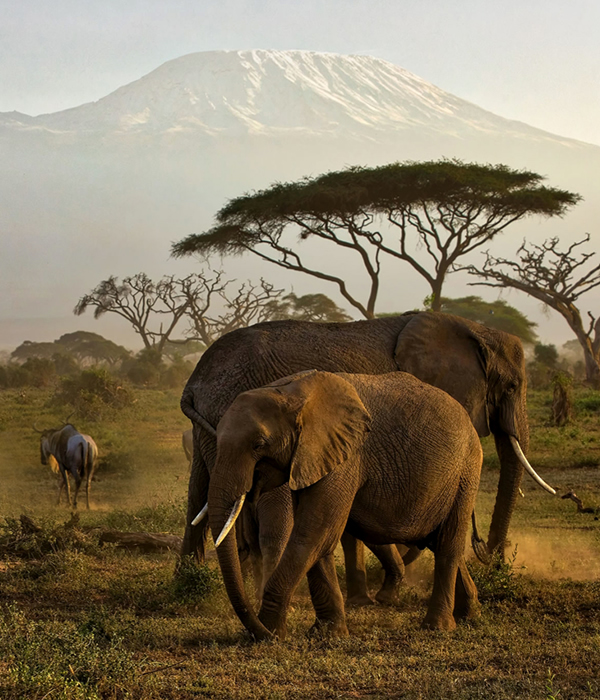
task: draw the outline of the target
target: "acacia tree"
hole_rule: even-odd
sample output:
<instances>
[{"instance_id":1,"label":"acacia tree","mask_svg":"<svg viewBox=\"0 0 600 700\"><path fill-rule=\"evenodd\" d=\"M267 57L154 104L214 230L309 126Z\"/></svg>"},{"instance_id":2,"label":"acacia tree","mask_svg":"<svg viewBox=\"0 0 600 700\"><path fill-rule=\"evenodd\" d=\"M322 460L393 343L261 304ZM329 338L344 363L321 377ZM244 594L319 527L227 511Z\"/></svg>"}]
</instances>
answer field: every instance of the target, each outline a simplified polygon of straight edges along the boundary
<instances>
[{"instance_id":1,"label":"acacia tree","mask_svg":"<svg viewBox=\"0 0 600 700\"><path fill-rule=\"evenodd\" d=\"M579 195L541 185L542 177L534 172L513 170L504 165L467 164L457 160L398 163L373 168L357 167L285 184L276 184L267 189L231 200L217 213L215 226L207 232L189 236L173 246L174 256L194 254L237 254L248 252L288 270L298 271L335 284L344 298L366 318L374 317L380 279L382 253L409 264L430 284L433 310L440 310L443 282L458 260L490 240L512 223L532 214L551 216L561 215L580 199ZM368 292L364 300L351 290L343 276L327 270L326 264L317 266L306 264L293 235L298 233L299 241L318 240L352 252L358 256L368 279Z\"/></svg>"},{"instance_id":2,"label":"acacia tree","mask_svg":"<svg viewBox=\"0 0 600 700\"><path fill-rule=\"evenodd\" d=\"M190 325L186 334L189 339L198 339L207 347L223 334L254 323L269 320L270 316L269 304L277 304L284 291L275 287L261 278L260 283L256 285L250 282L243 283L235 292L229 294L227 289L233 281L222 281L223 271L218 271L213 278L204 277L198 281L199 286L187 288L185 293L188 301L185 313ZM210 308L216 300L220 300L219 311Z\"/></svg>"},{"instance_id":3,"label":"acacia tree","mask_svg":"<svg viewBox=\"0 0 600 700\"><path fill-rule=\"evenodd\" d=\"M97 319L106 313L113 313L127 320L141 339L146 350L155 349L161 356L165 345L171 338L189 303L184 292L198 283L191 275L181 280L176 279L172 276L164 277L157 282L152 281L144 272L126 278L120 283L114 275L99 283L90 293L83 296L78 302L74 310L75 315L82 315L88 307L94 307L94 318Z\"/></svg>"},{"instance_id":4,"label":"acacia tree","mask_svg":"<svg viewBox=\"0 0 600 700\"><path fill-rule=\"evenodd\" d=\"M70 358L80 366L87 364L105 363L113 367L129 357L131 353L125 348L95 333L84 331L78 331L64 334L58 339L52 342L38 342L25 341L11 353L11 360L23 361L33 357L44 358L61 359L65 357Z\"/></svg>"},{"instance_id":5,"label":"acacia tree","mask_svg":"<svg viewBox=\"0 0 600 700\"><path fill-rule=\"evenodd\" d=\"M328 297L324 294L319 293L313 294L307 294L299 297L293 292L286 295L279 301L269 302L265 311L268 320L282 320L287 319L317 322L346 322L351 320L350 316L341 309Z\"/></svg>"},{"instance_id":6,"label":"acacia tree","mask_svg":"<svg viewBox=\"0 0 600 700\"><path fill-rule=\"evenodd\" d=\"M596 252L579 252L577 248L589 242L590 237L587 233L585 238L572 244L564 251L558 250L559 239L555 237L546 241L541 245L532 244L528 247L523 243L517 252L515 261L492 257L488 252L483 266L480 270L472 264L463 270L486 280L469 284L496 287L509 287L517 289L541 301L562 315L576 336L584 352L587 382L600 388L600 321L588 310L589 324L585 324L580 310L575 303L581 296L600 285L600 264L590 268L587 264Z\"/></svg>"},{"instance_id":7,"label":"acacia tree","mask_svg":"<svg viewBox=\"0 0 600 700\"><path fill-rule=\"evenodd\" d=\"M466 318L492 328L516 335L525 343L534 344L537 340L535 329L537 323L530 321L525 315L502 299L498 299L491 302L484 301L481 297L473 295L465 297L451 299L443 297L441 307L442 312L451 314Z\"/></svg>"},{"instance_id":8,"label":"acacia tree","mask_svg":"<svg viewBox=\"0 0 600 700\"><path fill-rule=\"evenodd\" d=\"M153 351L160 358L169 346L182 345L192 341L200 341L207 347L222 334L261 319L261 314L268 301L278 299L284 292L263 280L257 285L245 282L230 295L228 289L234 280L225 281L221 270L212 273L202 272L179 279L169 275L154 283L144 272L124 278L121 284L115 276L101 282L91 292L80 299L74 310L75 315L82 315L88 307L94 307L94 317L98 318L106 313L113 313L127 320L142 340L145 349ZM185 319L190 324L183 332L184 337L173 338Z\"/></svg>"}]
</instances>

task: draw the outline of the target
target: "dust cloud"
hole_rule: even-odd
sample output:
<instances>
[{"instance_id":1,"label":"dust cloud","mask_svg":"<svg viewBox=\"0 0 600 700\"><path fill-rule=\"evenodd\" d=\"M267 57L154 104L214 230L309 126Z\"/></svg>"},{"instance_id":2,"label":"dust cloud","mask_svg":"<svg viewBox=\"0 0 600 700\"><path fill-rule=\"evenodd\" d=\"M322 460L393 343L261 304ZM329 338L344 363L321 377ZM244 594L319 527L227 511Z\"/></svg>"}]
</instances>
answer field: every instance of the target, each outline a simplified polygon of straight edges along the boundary
<instances>
[{"instance_id":1,"label":"dust cloud","mask_svg":"<svg viewBox=\"0 0 600 700\"><path fill-rule=\"evenodd\" d=\"M600 578L600 542L597 536L598 528L594 526L593 518L588 527L584 525L578 530L566 528L548 531L541 530L516 532L511 532L512 548L507 548L507 559L511 557L515 547L517 552L514 564L515 571L541 578L551 579L568 578L575 580L591 580Z\"/></svg>"}]
</instances>

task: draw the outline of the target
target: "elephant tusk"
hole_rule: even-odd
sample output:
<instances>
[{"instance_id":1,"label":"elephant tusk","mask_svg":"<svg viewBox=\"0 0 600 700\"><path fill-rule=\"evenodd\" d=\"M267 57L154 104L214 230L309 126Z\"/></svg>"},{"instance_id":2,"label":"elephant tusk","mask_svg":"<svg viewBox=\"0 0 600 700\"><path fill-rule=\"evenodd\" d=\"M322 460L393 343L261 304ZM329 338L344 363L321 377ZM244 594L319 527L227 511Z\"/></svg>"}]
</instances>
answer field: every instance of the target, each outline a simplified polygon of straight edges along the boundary
<instances>
[{"instance_id":1,"label":"elephant tusk","mask_svg":"<svg viewBox=\"0 0 600 700\"><path fill-rule=\"evenodd\" d=\"M536 482L540 486L553 495L556 495L556 491L543 480L535 471L526 458L518 441L515 437L511 435L510 440L514 450L521 463L525 469Z\"/></svg>"},{"instance_id":2,"label":"elephant tusk","mask_svg":"<svg viewBox=\"0 0 600 700\"><path fill-rule=\"evenodd\" d=\"M215 541L215 547L219 547L233 526L243 506L245 500L246 494L243 494L236 502L234 505L227 521L221 532Z\"/></svg>"},{"instance_id":3,"label":"elephant tusk","mask_svg":"<svg viewBox=\"0 0 600 700\"><path fill-rule=\"evenodd\" d=\"M208 502L191 522L191 525L194 526L198 525L206 516L208 511Z\"/></svg>"}]
</instances>

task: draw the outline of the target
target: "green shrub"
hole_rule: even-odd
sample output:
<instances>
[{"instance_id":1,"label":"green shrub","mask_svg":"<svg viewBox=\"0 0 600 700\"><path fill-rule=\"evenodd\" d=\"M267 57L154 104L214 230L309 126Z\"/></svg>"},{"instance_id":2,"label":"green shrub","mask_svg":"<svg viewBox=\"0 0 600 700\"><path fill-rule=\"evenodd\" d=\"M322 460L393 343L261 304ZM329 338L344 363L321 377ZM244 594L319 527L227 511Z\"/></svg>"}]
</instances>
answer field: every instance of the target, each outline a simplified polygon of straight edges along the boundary
<instances>
[{"instance_id":1,"label":"green shrub","mask_svg":"<svg viewBox=\"0 0 600 700\"><path fill-rule=\"evenodd\" d=\"M583 395L578 396L575 402L575 406L578 412L596 413L600 412L600 391L589 390L588 392Z\"/></svg>"},{"instance_id":2,"label":"green shrub","mask_svg":"<svg viewBox=\"0 0 600 700\"><path fill-rule=\"evenodd\" d=\"M192 556L184 556L179 560L176 572L172 583L174 596L179 599L187 598L204 599L214 592L219 588L221 580L220 571L213 569L205 564L199 566Z\"/></svg>"},{"instance_id":3,"label":"green shrub","mask_svg":"<svg viewBox=\"0 0 600 700\"><path fill-rule=\"evenodd\" d=\"M468 567L478 592L479 600L483 602L491 601L514 600L518 597L519 591L518 582L515 578L514 564L517 556L517 546L508 560L504 560L499 552L494 553L490 564L486 566L478 562L468 563Z\"/></svg>"},{"instance_id":4,"label":"green shrub","mask_svg":"<svg viewBox=\"0 0 600 700\"><path fill-rule=\"evenodd\" d=\"M51 360L38 358L31 358L22 365L12 363L0 367L0 388L21 388L26 386L30 386L40 388L46 387L54 383L57 377L54 364Z\"/></svg>"},{"instance_id":5,"label":"green shrub","mask_svg":"<svg viewBox=\"0 0 600 700\"><path fill-rule=\"evenodd\" d=\"M134 385L154 388L160 384L161 373L160 368L145 360L133 360L126 368L125 375Z\"/></svg>"},{"instance_id":6,"label":"green shrub","mask_svg":"<svg viewBox=\"0 0 600 700\"><path fill-rule=\"evenodd\" d=\"M97 421L109 410L121 409L133 403L133 396L130 390L103 368L94 368L88 370L84 370L76 376L63 378L59 389L54 396L54 402L58 404L69 404L74 407L80 416Z\"/></svg>"}]
</instances>

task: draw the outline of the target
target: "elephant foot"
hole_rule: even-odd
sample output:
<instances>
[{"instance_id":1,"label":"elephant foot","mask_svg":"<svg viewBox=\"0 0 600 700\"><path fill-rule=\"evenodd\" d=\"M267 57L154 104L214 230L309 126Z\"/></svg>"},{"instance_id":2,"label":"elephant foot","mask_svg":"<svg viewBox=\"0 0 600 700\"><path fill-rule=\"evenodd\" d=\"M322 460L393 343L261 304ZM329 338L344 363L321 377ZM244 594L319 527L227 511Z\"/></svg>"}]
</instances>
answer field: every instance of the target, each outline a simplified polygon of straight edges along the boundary
<instances>
[{"instance_id":1,"label":"elephant foot","mask_svg":"<svg viewBox=\"0 0 600 700\"><path fill-rule=\"evenodd\" d=\"M274 636L282 640L285 636L285 629L282 637L276 633L270 634L272 633L266 633L262 631L258 630L254 630L250 633L254 641L259 642L270 640L273 640Z\"/></svg>"},{"instance_id":2,"label":"elephant foot","mask_svg":"<svg viewBox=\"0 0 600 700\"><path fill-rule=\"evenodd\" d=\"M376 595L375 600L380 604L386 606L396 606L400 604L399 585L397 584L392 587L382 587Z\"/></svg>"},{"instance_id":3,"label":"elephant foot","mask_svg":"<svg viewBox=\"0 0 600 700\"><path fill-rule=\"evenodd\" d=\"M372 606L376 603L366 594L356 594L351 597L347 598L346 603L346 607L361 607Z\"/></svg>"},{"instance_id":4,"label":"elephant foot","mask_svg":"<svg viewBox=\"0 0 600 700\"><path fill-rule=\"evenodd\" d=\"M260 636L253 633L257 641L262 641L265 639L272 639L274 636L281 640L285 639L287 631L287 627L285 619L273 616L273 617L263 614L259 614L259 620L271 634L267 635L263 631Z\"/></svg>"},{"instance_id":5,"label":"elephant foot","mask_svg":"<svg viewBox=\"0 0 600 700\"><path fill-rule=\"evenodd\" d=\"M478 619L481 615L481 607L477 599L473 599L460 604L456 604L453 615L455 620L466 619Z\"/></svg>"},{"instance_id":6,"label":"elephant foot","mask_svg":"<svg viewBox=\"0 0 600 700\"><path fill-rule=\"evenodd\" d=\"M308 632L308 636L319 638L329 638L348 637L349 633L346 625L345 620L327 620L317 619Z\"/></svg>"},{"instance_id":7,"label":"elephant foot","mask_svg":"<svg viewBox=\"0 0 600 700\"><path fill-rule=\"evenodd\" d=\"M453 616L449 615L430 614L428 613L423 621L421 625L421 629L434 630L450 631L456 629L456 622Z\"/></svg>"}]
</instances>

